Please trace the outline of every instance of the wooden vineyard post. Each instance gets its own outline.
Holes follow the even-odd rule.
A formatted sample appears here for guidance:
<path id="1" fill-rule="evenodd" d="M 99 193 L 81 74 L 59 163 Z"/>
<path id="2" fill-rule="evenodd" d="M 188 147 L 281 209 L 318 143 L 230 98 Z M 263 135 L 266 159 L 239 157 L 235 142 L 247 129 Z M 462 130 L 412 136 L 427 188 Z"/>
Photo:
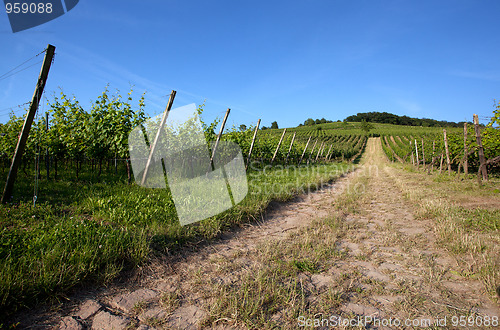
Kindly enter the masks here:
<path id="1" fill-rule="evenodd" d="M 443 153 L 441 153 L 440 166 L 439 171 L 440 175 L 442 173 L 442 169 L 444 157 Z"/>
<path id="2" fill-rule="evenodd" d="M 245 169 L 247 170 L 251 160 L 251 156 L 256 138 L 257 137 L 257 133 L 260 125 L 261 119 L 258 119 L 257 125 L 256 125 L 252 140 L 249 152 L 247 159 L 246 167 Z"/>
<path id="3" fill-rule="evenodd" d="M 333 145 L 330 145 L 330 147 L 325 158 L 328 162 L 329 161 L 330 155 L 331 150 Z"/>
<path id="4" fill-rule="evenodd" d="M 302 154 L 298 163 L 298 165 L 300 165 L 306 152 L 308 146 L 312 137 L 313 136 L 310 136 L 307 142 Z"/>
<path id="5" fill-rule="evenodd" d="M 55 51 L 55 47 L 49 44 L 46 50 L 41 70 L 37 82 L 28 113 L 24 122 L 22 130 L 19 137 L 4 189 L 1 202 L 6 204 L 9 200 L 12 194 L 19 167 L 21 163 L 24 151 L 36 111 L 37 111 L 46 83 L 52 62 Z"/>
<path id="6" fill-rule="evenodd" d="M 279 149 L 284 137 L 286 132 L 286 127 L 283 131 L 282 135 L 276 149 L 272 159 L 271 161 L 271 165 L 272 165 L 275 159 Z"/>
<path id="7" fill-rule="evenodd" d="M 216 150 L 220 141 L 220 139 L 224 130 L 225 125 L 228 117 L 230 113 L 230 109 L 228 108 L 226 112 L 221 126 L 220 131 L 216 139 L 214 146 L 212 150 L 211 160 L 212 168 L 213 166 L 213 160 L 215 156 Z"/>
<path id="8" fill-rule="evenodd" d="M 47 145 L 46 150 L 45 160 L 46 166 L 46 172 L 47 180 L 51 179 L 49 173 L 50 169 L 49 150 Z M 46 134 L 48 134 L 49 128 L 49 115 L 47 111 L 46 116 Z"/>
<path id="9" fill-rule="evenodd" d="M 320 155 L 320 153 L 324 145 L 324 142 L 322 142 L 318 150 L 317 156 L 316 156 L 315 161 L 315 163 L 318 159 Z"/>
<path id="10" fill-rule="evenodd" d="M 433 172 L 434 167 L 435 157 L 435 139 L 433 142 L 432 157 L 431 164 L 429 166 L 428 174 L 430 174 L 432 170 Z"/>
<path id="11" fill-rule="evenodd" d="M 294 141 L 296 134 L 296 132 L 294 132 L 290 146 L 286 157 L 285 164 L 286 165 L 288 161 L 289 156 L 291 152 Z"/>
<path id="12" fill-rule="evenodd" d="M 410 142 L 411 158 L 412 165 L 415 166 L 415 161 L 413 149 L 411 140 Z"/>
<path id="13" fill-rule="evenodd" d="M 308 164 L 309 164 L 311 157 L 310 157 L 314 152 L 315 147 L 318 141 L 319 140 L 316 140 L 313 145 L 313 147 L 309 156 L 308 160 Z"/>
<path id="14" fill-rule="evenodd" d="M 332 146 L 331 144 L 332 149 L 329 155 L 328 160 L 331 160 L 333 156 L 334 152 L 333 144 Z"/>
<path id="15" fill-rule="evenodd" d="M 484 149 L 482 143 L 481 134 L 480 136 L 479 122 L 477 114 L 473 115 L 474 120 L 474 124 L 476 139 L 476 141 L 479 147 L 478 152 L 480 162 L 480 166 L 479 171 L 482 175 L 482 179 L 488 181 L 488 177 L 486 165 L 486 160 L 484 154 Z"/>
<path id="16" fill-rule="evenodd" d="M 443 133 L 445 148 L 446 157 L 447 161 L 448 173 L 451 174 L 451 167 L 449 151 L 448 142 L 447 136 L 446 129 L 443 129 Z"/>
<path id="17" fill-rule="evenodd" d="M 418 147 L 416 139 L 415 140 L 415 148 L 416 162 L 416 166 L 418 170 L 419 167 L 419 158 Z"/>
<path id="18" fill-rule="evenodd" d="M 173 104 L 174 98 L 175 100 L 176 91 L 172 89 L 167 106 L 164 112 L 161 120 L 160 125 L 156 133 L 156 135 L 152 145 L 151 146 L 143 175 L 141 182 L 141 186 L 144 186 L 149 170 L 153 156 L 155 152 L 157 144 L 166 121 L 169 113 Z"/>
<path id="19" fill-rule="evenodd" d="M 422 158 L 423 168 L 425 171 L 425 162 L 426 164 L 425 159 L 424 144 L 424 140 L 422 137 Z"/>
<path id="20" fill-rule="evenodd" d="M 464 173 L 466 177 L 468 174 L 468 157 L 467 152 L 468 154 L 467 139 L 467 123 L 464 123 L 464 163 L 463 161 Z"/>

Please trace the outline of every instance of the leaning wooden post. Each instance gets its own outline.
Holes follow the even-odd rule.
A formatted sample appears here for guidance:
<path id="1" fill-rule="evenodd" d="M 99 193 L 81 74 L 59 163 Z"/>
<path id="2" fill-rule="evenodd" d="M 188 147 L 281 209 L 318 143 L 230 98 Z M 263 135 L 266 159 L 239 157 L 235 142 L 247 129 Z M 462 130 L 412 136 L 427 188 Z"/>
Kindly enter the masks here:
<path id="1" fill-rule="evenodd" d="M 442 171 L 443 161 L 444 157 L 443 153 L 441 153 L 440 164 L 439 172 L 441 175 Z"/>
<path id="2" fill-rule="evenodd" d="M 418 145 L 416 139 L 415 140 L 415 148 L 416 162 L 416 166 L 418 170 L 419 167 L 419 162 L 420 164 L 419 160 Z"/>
<path id="3" fill-rule="evenodd" d="M 250 163 L 252 151 L 253 151 L 254 144 L 256 139 L 258 130 L 260 125 L 261 119 L 258 119 L 257 125 L 255 128 L 254 134 L 252 140 L 249 152 L 247 159 L 246 167 L 245 169 L 247 170 Z"/>
<path id="4" fill-rule="evenodd" d="M 49 149 L 47 145 L 46 147 L 46 153 L 45 158 L 46 168 L 46 172 L 47 180 L 51 179 L 50 178 L 50 166 L 49 153 Z M 49 130 L 49 114 L 47 111 L 46 116 L 46 123 L 45 121 L 46 127 L 46 134 L 48 134 Z"/>
<path id="5" fill-rule="evenodd" d="M 152 145 L 151 146 L 143 175 L 141 182 L 141 186 L 145 186 L 144 185 L 146 181 L 149 170 L 156 148 L 157 144 L 159 140 L 164 126 L 167 119 L 175 98 L 176 92 L 175 90 L 172 90 L 168 101 L 167 106 L 164 112 L 161 120 L 160 125 L 156 133 L 156 135 Z"/>
<path id="6" fill-rule="evenodd" d="M 49 44 L 46 50 L 41 70 L 37 82 L 28 113 L 24 122 L 22 130 L 19 136 L 18 142 L 15 150 L 14 155 L 5 185 L 1 202 L 4 203 L 8 202 L 12 194 L 19 167 L 21 163 L 23 154 L 33 121 L 34 117 L 39 105 L 49 73 L 55 51 L 55 47 Z"/>
<path id="7" fill-rule="evenodd" d="M 325 150 L 326 146 L 326 141 L 323 145 L 322 149 L 321 150 L 320 157 L 323 158 L 323 154 Z"/>
<path id="8" fill-rule="evenodd" d="M 435 140 L 433 140 L 432 158 L 432 159 L 431 163 L 429 167 L 428 174 L 430 174 L 432 170 L 433 172 L 435 160 L 436 157 L 435 156 Z"/>
<path id="9" fill-rule="evenodd" d="M 330 154 L 328 160 L 331 160 L 334 154 L 334 150 L 333 145 L 331 145 L 332 147 L 331 153 Z"/>
<path id="10" fill-rule="evenodd" d="M 300 165 L 306 152 L 308 146 L 312 137 L 313 136 L 310 136 L 307 142 L 302 154 L 298 163 L 298 165 Z"/>
<path id="11" fill-rule="evenodd" d="M 331 144 L 327 154 L 325 158 L 328 162 L 329 161 L 330 153 L 332 148 L 332 144 Z"/>
<path id="12" fill-rule="evenodd" d="M 318 151 L 317 155 L 315 159 L 315 161 L 317 161 L 319 157 L 321 151 L 324 145 L 324 143 L 323 141 L 318 150 Z"/>
<path id="13" fill-rule="evenodd" d="M 311 158 L 311 156 L 314 152 L 315 147 L 318 141 L 319 140 L 316 140 L 313 145 L 313 147 L 310 154 L 308 158 L 308 164 Z"/>
<path id="14" fill-rule="evenodd" d="M 446 129 L 443 129 L 443 133 L 445 148 L 447 164 L 448 169 L 448 173 L 451 174 L 451 165 L 449 152 L 448 141 L 447 136 Z"/>
<path id="15" fill-rule="evenodd" d="M 225 125 L 230 112 L 230 111 L 229 107 L 227 110 L 221 126 L 220 131 L 216 139 L 214 146 L 212 150 L 211 163 L 213 167 L 213 161 L 216 151 L 217 148 L 223 132 L 224 130 Z"/>
<path id="16" fill-rule="evenodd" d="M 279 149 L 284 137 L 286 132 L 286 127 L 283 131 L 282 135 L 276 149 L 272 159 L 271 161 L 271 165 L 272 165 L 277 155 Z"/>
<path id="17" fill-rule="evenodd" d="M 474 124 L 476 139 L 476 141 L 479 147 L 478 152 L 480 162 L 480 166 L 479 170 L 482 174 L 482 178 L 487 181 L 488 181 L 488 177 L 486 165 L 486 160 L 484 154 L 484 150 L 480 133 L 479 122 L 477 114 L 473 115 L 474 120 Z"/>
<path id="18" fill-rule="evenodd" d="M 296 134 L 296 132 L 294 132 L 290 146 L 286 157 L 285 164 L 286 165 L 288 161 L 289 156 L 291 152 L 294 141 Z"/>
<path id="19" fill-rule="evenodd" d="M 425 159 L 424 144 L 424 140 L 422 137 L 422 156 L 423 168 L 425 171 L 425 164 L 426 166 L 425 162 L 426 164 Z"/>
<path id="20" fill-rule="evenodd" d="M 468 174 L 468 157 L 467 152 L 468 154 L 467 139 L 467 123 L 464 123 L 464 163 L 463 161 L 464 173 L 466 177 Z"/>

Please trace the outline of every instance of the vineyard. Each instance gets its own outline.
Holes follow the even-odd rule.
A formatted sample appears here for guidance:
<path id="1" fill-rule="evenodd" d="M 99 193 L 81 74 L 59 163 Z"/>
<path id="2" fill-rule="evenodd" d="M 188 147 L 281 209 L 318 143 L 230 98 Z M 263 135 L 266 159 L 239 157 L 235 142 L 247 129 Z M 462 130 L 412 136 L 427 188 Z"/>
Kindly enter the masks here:
<path id="1" fill-rule="evenodd" d="M 10 203 L 0 207 L 2 226 L 0 250 L 0 285 L 1 307 L 13 311 L 23 304 L 30 304 L 64 292 L 84 282 L 108 283 L 122 271 L 143 263 L 154 253 L 170 253 L 195 240 L 215 238 L 224 229 L 259 216 L 271 201 L 288 199 L 298 193 L 318 187 L 348 170 L 349 164 L 356 161 L 363 152 L 369 136 L 380 136 L 385 154 L 393 162 L 411 163 L 429 170 L 447 168 L 446 144 L 448 145 L 449 170 L 476 171 L 480 168 L 479 150 L 473 124 L 468 126 L 465 141 L 463 129 L 448 128 L 446 142 L 441 128 L 407 127 L 376 123 L 368 135 L 359 123 L 338 122 L 284 129 L 260 129 L 258 124 L 243 130 L 232 128 L 218 131 L 222 140 L 235 142 L 241 148 L 247 168 L 250 190 L 244 201 L 231 210 L 189 226 L 179 226 L 170 190 L 141 188 L 133 182 L 127 138 L 131 130 L 146 121 L 144 94 L 134 106 L 132 89 L 124 99 L 119 93 L 111 94 L 107 87 L 87 111 L 77 100 L 62 93 L 47 105 L 48 113 L 36 121 L 29 136 L 20 174 Z M 0 126 L 1 176 L 6 176 L 24 118 L 13 115 L 7 123 Z M 481 137 L 489 173 L 498 173 L 498 165 L 495 161 L 500 153 L 498 129 L 492 126 L 498 118 L 494 117 L 491 124 L 482 128 Z M 208 123 L 202 122 L 207 141 L 215 141 L 218 136 L 217 130 L 221 120 Z M 298 176 L 294 169 L 298 166 L 307 169 L 307 174 Z M 203 118 L 203 106 L 198 106 L 198 115 Z M 283 189 L 271 189 L 277 185 Z"/>
<path id="2" fill-rule="evenodd" d="M 218 236 L 224 229 L 258 217 L 272 200 L 286 200 L 299 193 L 317 188 L 351 169 L 349 162 L 353 162 L 362 154 L 368 136 L 351 124 L 349 129 L 290 129 L 262 130 L 255 126 L 242 131 L 232 128 L 224 131 L 220 139 L 237 143 L 241 149 L 248 167 L 249 192 L 245 200 L 234 208 L 196 224 L 180 226 L 169 189 L 153 189 L 143 188 L 134 183 L 129 156 L 128 135 L 134 127 L 146 121 L 144 95 L 134 104 L 131 90 L 124 98 L 118 93 L 112 95 L 107 87 L 87 111 L 77 100 L 63 93 L 44 105 L 47 110 L 47 116 L 37 116 L 28 138 L 19 173 L 10 202 L 0 207 L 1 230 L 0 243 L 0 308 L 10 311 L 62 293 L 85 282 L 108 283 L 124 269 L 130 269 L 147 261 L 152 254 L 173 252 L 189 242 L 211 239 Z M 12 155 L 25 117 L 12 115 L 7 123 L 0 125 L 0 148 L 2 185 L 8 172 Z M 207 141 L 214 141 L 218 135 L 216 129 L 220 123 L 218 119 L 210 123 L 202 122 Z M 203 109 L 201 105 L 197 110 L 202 119 Z M 299 165 L 304 170 L 299 174 L 295 170 Z"/>
<path id="3" fill-rule="evenodd" d="M 235 142 L 241 149 L 246 167 L 249 189 L 247 197 L 233 208 L 195 224 L 180 226 L 171 190 L 144 188 L 134 182 L 128 139 L 132 130 L 148 121 L 144 93 L 135 102 L 133 89 L 123 96 L 119 92 L 111 93 L 108 86 L 86 110 L 77 99 L 62 92 L 41 106 L 47 111 L 43 115 L 37 114 L 26 141 L 26 146 L 21 154 L 20 170 L 11 195 L 3 197 L 7 203 L 0 206 L 1 231 L 0 242 L 0 308 L 12 313 L 22 306 L 33 304 L 64 293 L 86 282 L 109 283 L 123 271 L 145 263 L 154 255 L 169 254 L 195 242 L 210 240 L 218 236 L 224 229 L 260 217 L 271 202 L 289 200 L 292 196 L 320 187 L 353 168 L 365 149 L 369 137 L 380 137 L 384 153 L 393 162 L 410 163 L 417 167 L 453 171 L 487 171 L 495 176 L 499 171 L 500 137 L 498 128 L 500 104 L 487 127 L 469 125 L 463 130 L 456 128 L 421 127 L 343 122 L 327 122 L 293 128 L 269 129 L 260 126 L 260 119 L 255 126 L 225 129 L 229 108 L 223 121 L 217 119 L 212 122 L 203 121 L 203 105 L 199 106 L 196 114 L 201 123 L 207 145 L 217 145 L 218 140 Z M 0 125 L 0 183 L 5 184 L 13 154 L 17 154 L 17 149 L 28 114 L 17 116 L 12 113 L 8 122 Z"/>
<path id="4" fill-rule="evenodd" d="M 405 131 L 382 134 L 382 146 L 385 153 L 392 162 L 410 163 L 419 168 L 427 169 L 429 172 L 435 168 L 441 172 L 446 169 L 450 175 L 453 171 L 468 174 L 470 169 L 475 172 L 500 173 L 500 130 L 493 125 L 499 125 L 500 107 L 499 103 L 489 124 L 485 128 L 472 124 L 464 124 L 464 129 L 440 129 L 434 132 L 420 132 L 415 134 Z M 483 179 L 487 179 L 487 174 L 482 174 Z"/>

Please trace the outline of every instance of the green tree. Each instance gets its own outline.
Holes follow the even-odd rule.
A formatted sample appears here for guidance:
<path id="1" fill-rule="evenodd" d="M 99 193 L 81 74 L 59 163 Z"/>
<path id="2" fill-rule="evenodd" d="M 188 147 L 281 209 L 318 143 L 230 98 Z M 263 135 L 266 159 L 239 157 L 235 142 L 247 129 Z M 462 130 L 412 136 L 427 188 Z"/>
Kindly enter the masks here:
<path id="1" fill-rule="evenodd" d="M 312 118 L 308 118 L 304 123 L 305 126 L 311 126 L 315 124 L 315 122 Z"/>
<path id="2" fill-rule="evenodd" d="M 367 135 L 369 131 L 375 127 L 370 123 L 365 120 L 364 119 L 361 123 L 361 128 Z"/>
<path id="3" fill-rule="evenodd" d="M 271 123 L 271 129 L 278 129 L 279 128 L 278 125 L 277 121 L 275 121 Z"/>

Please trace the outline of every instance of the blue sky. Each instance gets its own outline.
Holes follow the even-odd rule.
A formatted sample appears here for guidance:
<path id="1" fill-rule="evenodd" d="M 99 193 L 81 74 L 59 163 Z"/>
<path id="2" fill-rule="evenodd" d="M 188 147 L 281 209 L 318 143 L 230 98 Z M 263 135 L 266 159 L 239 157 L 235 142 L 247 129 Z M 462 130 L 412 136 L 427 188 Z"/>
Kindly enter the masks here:
<path id="1" fill-rule="evenodd" d="M 46 87 L 46 95 L 49 101 L 60 86 L 68 94 L 74 94 L 86 109 L 102 92 L 107 84 L 125 94 L 132 83 L 135 87 L 135 100 L 146 90 L 146 112 L 153 116 L 163 111 L 172 88 L 178 91 L 174 107 L 206 101 L 204 120 L 223 116 L 226 108 L 232 108 L 229 125 L 254 124 L 260 118 L 265 126 L 276 120 L 281 128 L 295 126 L 309 117 L 337 120 L 359 112 L 384 111 L 402 115 L 452 121 L 472 120 L 472 114 L 477 112 L 484 123 L 493 110 L 493 99 L 500 100 L 500 1 L 471 0 L 467 1 L 335 1 L 237 1 L 152 1 L 111 1 L 81 0 L 77 6 L 65 15 L 38 27 L 13 34 L 5 12 L 0 13 L 0 75 L 41 51 L 50 43 L 56 46 L 56 56 Z M 38 64 L 0 82 L 0 123 L 8 120 L 9 107 L 30 101 L 40 66 Z M 45 111 L 48 106 L 41 106 L 40 111 Z M 19 115 L 24 111 L 14 108 Z"/>

